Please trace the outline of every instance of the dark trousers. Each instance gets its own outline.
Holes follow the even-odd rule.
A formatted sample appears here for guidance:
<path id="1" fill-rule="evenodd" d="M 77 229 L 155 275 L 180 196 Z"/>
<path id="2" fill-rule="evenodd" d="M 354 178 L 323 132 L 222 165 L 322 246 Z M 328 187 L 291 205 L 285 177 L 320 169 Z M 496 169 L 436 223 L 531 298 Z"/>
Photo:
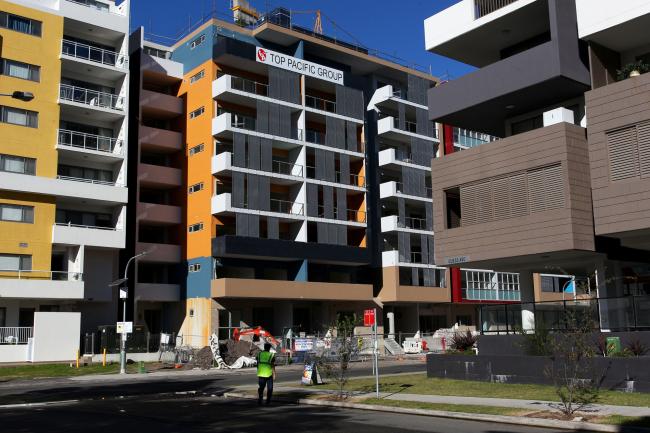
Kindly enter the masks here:
<path id="1" fill-rule="evenodd" d="M 258 381 L 259 385 L 258 390 L 259 402 L 261 403 L 263 399 L 264 389 L 267 388 L 267 400 L 266 398 L 267 403 L 270 403 L 272 397 L 273 389 L 273 377 L 258 377 Z"/>

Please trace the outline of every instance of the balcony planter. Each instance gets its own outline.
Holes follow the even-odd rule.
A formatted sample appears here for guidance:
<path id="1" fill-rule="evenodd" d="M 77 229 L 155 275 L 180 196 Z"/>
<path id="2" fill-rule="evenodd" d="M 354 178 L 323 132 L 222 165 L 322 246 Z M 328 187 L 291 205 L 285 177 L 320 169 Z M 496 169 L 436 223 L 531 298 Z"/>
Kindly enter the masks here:
<path id="1" fill-rule="evenodd" d="M 635 77 L 650 71 L 650 64 L 645 63 L 641 60 L 626 64 L 619 70 L 617 70 L 617 80 L 622 81 L 628 78 Z"/>

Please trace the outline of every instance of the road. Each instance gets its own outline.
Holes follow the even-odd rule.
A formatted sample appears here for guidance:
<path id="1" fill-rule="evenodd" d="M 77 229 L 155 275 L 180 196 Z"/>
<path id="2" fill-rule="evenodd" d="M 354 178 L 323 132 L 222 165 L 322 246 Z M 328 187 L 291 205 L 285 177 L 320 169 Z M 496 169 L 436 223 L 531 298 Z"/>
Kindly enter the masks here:
<path id="1" fill-rule="evenodd" d="M 250 432 L 260 433 L 315 432 L 394 433 L 418 432 L 457 433 L 551 433 L 557 430 L 530 428 L 513 425 L 506 425 L 390 413 L 283 404 L 259 408 L 254 400 L 227 399 L 216 397 L 199 397 L 182 395 L 174 397 L 127 398 L 123 399 L 93 400 L 40 407 L 1 409 L 2 431 L 16 433 L 46 432 L 51 433 L 123 432 L 154 433 L 225 432 L 231 433 Z"/>
<path id="2" fill-rule="evenodd" d="M 246 370 L 221 372 L 213 370 L 205 372 L 196 371 L 160 373 L 141 375 L 132 373 L 123 378 L 116 375 L 89 376 L 72 378 L 17 380 L 0 383 L 0 405 L 42 402 L 110 398 L 117 397 L 194 391 L 202 395 L 219 395 L 241 386 L 257 384 L 254 368 Z M 380 363 L 380 373 L 385 374 L 414 373 L 425 373 L 425 361 L 392 361 Z M 302 373 L 302 366 L 296 365 L 279 367 L 276 383 L 299 384 Z M 350 370 L 352 377 L 370 376 L 372 372 L 370 363 L 355 363 Z"/>

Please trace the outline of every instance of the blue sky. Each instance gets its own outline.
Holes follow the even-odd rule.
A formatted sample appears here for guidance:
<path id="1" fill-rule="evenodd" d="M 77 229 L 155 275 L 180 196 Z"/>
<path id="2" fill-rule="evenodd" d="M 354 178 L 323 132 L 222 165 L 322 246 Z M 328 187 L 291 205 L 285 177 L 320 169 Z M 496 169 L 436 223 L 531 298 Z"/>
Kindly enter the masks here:
<path id="1" fill-rule="evenodd" d="M 450 78 L 456 78 L 470 71 L 471 67 L 424 51 L 423 20 L 459 0 L 252 0 L 252 4 L 260 10 L 266 10 L 267 7 L 283 6 L 290 9 L 302 11 L 320 9 L 323 15 L 323 30 L 325 34 L 361 44 L 419 65 L 422 69 L 431 70 L 434 75 L 444 78 L 448 73 Z M 164 36 L 175 36 L 187 28 L 189 22 L 195 24 L 216 5 L 217 11 L 225 16 L 229 11 L 230 0 L 131 0 L 132 27 L 144 26 L 146 32 Z M 295 19 L 301 25 L 312 28 L 314 14 L 296 14 Z"/>

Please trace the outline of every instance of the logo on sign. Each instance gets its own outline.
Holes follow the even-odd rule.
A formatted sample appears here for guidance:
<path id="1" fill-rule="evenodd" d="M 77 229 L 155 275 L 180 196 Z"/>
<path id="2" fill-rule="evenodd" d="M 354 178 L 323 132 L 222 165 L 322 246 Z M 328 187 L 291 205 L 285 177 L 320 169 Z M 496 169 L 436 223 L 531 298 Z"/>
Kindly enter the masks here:
<path id="1" fill-rule="evenodd" d="M 260 61 L 263 62 L 266 60 L 266 54 L 265 50 L 260 48 L 259 50 L 258 48 L 257 56 Z"/>

